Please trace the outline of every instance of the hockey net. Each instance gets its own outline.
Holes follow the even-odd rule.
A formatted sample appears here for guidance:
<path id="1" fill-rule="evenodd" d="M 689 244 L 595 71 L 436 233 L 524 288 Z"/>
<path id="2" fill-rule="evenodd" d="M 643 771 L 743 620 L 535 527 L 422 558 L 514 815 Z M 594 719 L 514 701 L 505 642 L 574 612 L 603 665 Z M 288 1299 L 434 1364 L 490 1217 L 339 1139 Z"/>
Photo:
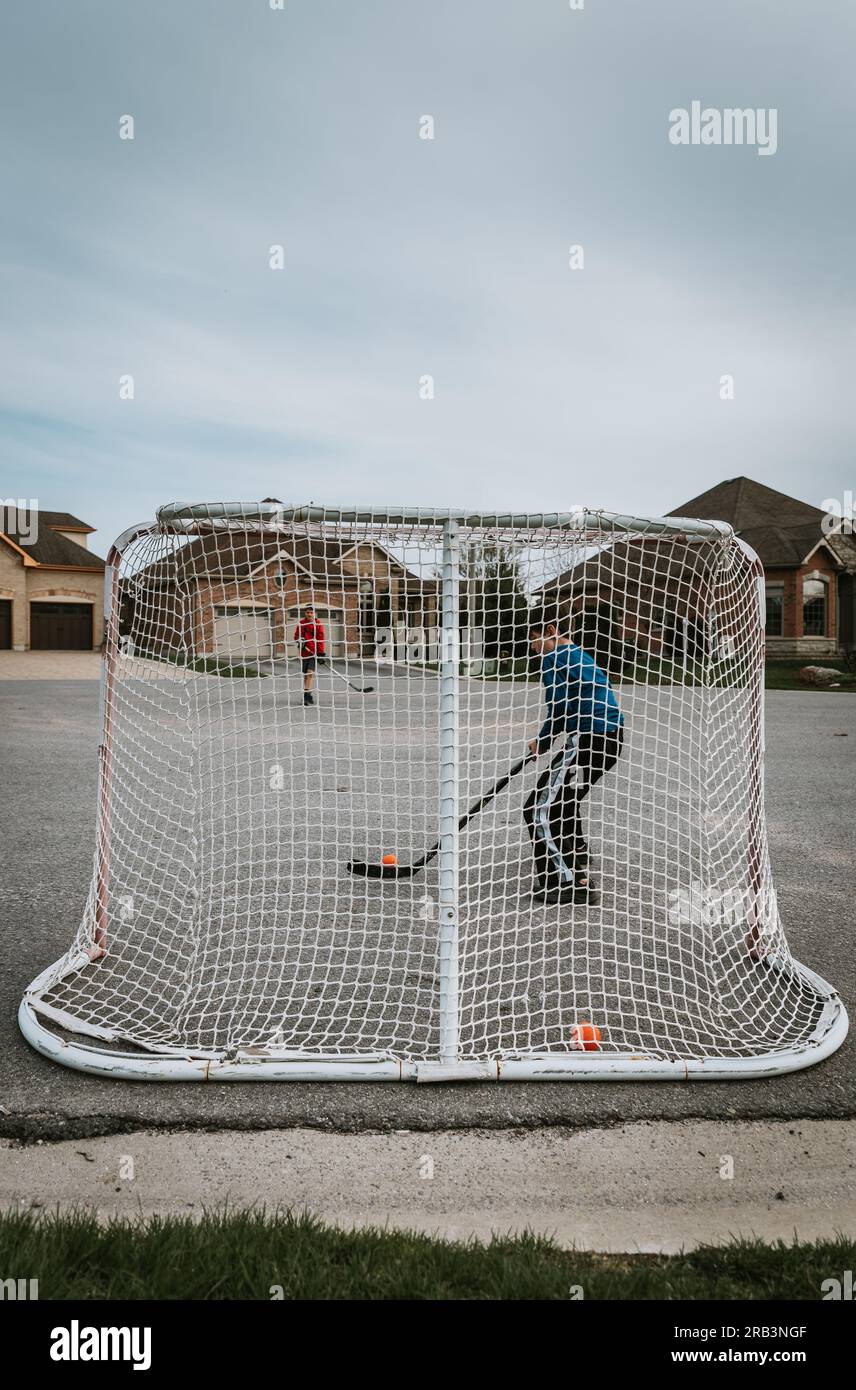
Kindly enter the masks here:
<path id="1" fill-rule="evenodd" d="M 66 955 L 31 985 L 21 1010 L 23 1031 L 50 1056 L 112 1074 L 163 1076 L 722 1076 L 801 1067 L 832 1050 L 843 1038 L 847 1017 L 834 991 L 789 954 L 770 875 L 763 800 L 763 578 L 758 559 L 721 523 L 641 520 L 594 512 L 528 517 L 266 506 L 163 507 L 156 524 L 127 534 L 110 555 L 97 841 L 92 886 L 78 935 Z M 622 755 L 579 802 L 592 891 L 541 901 L 524 808 L 575 740 L 570 728 L 491 798 L 492 789 L 523 759 L 545 716 L 541 661 L 530 642 L 533 615 L 548 617 L 607 677 L 625 722 Z M 310 605 L 320 626 L 312 652 L 298 629 Z"/>

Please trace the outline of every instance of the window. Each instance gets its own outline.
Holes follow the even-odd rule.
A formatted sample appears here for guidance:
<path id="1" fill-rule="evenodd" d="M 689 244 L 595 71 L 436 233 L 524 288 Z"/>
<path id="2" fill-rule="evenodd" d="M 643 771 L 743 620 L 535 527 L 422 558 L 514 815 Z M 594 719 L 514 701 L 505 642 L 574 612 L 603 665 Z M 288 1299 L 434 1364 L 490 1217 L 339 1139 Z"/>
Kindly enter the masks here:
<path id="1" fill-rule="evenodd" d="M 818 636 L 822 637 L 826 635 L 826 584 L 820 579 L 806 579 L 803 584 L 803 635 L 808 636 Z"/>
<path id="2" fill-rule="evenodd" d="M 767 583 L 765 587 L 766 601 L 766 631 L 768 636 L 783 636 L 784 583 Z"/>
<path id="3" fill-rule="evenodd" d="M 392 623 L 392 619 L 391 596 L 389 590 L 377 594 L 375 619 L 376 625 L 380 627 L 389 627 Z"/>

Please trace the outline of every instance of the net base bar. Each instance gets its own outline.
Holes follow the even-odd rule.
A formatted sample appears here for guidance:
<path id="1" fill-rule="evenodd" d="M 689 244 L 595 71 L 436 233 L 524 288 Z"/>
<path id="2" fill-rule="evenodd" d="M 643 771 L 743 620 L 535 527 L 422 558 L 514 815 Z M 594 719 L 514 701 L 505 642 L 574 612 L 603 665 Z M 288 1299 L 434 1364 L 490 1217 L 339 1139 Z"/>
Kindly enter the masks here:
<path id="1" fill-rule="evenodd" d="M 752 1057 L 667 1059 L 648 1054 L 611 1052 L 559 1054 L 530 1054 L 523 1057 L 453 1062 L 412 1060 L 388 1055 L 323 1056 L 240 1051 L 229 1057 L 171 1053 L 141 1054 L 108 1049 L 89 1042 L 66 1039 L 51 1031 L 39 1017 L 37 1001 L 28 993 L 20 1004 L 18 1022 L 25 1039 L 42 1055 L 72 1069 L 113 1079 L 167 1081 L 415 1081 L 420 1083 L 466 1081 L 712 1081 L 774 1077 L 807 1068 L 832 1055 L 845 1039 L 849 1021 L 844 1005 L 821 977 L 795 961 L 795 970 L 827 1000 L 813 1035 L 798 1046 Z"/>

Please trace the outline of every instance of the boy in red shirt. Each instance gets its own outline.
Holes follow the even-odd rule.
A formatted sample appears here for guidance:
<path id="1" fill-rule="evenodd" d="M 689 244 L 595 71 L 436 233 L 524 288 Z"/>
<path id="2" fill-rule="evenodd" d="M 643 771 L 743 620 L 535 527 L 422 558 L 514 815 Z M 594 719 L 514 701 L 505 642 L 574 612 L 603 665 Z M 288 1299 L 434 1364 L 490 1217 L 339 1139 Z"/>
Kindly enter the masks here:
<path id="1" fill-rule="evenodd" d="M 325 643 L 323 626 L 315 617 L 315 610 L 311 605 L 303 609 L 303 615 L 294 630 L 294 640 L 298 643 L 303 674 L 303 702 L 306 707 L 314 704 L 312 689 L 317 662 L 317 658 L 325 656 Z"/>

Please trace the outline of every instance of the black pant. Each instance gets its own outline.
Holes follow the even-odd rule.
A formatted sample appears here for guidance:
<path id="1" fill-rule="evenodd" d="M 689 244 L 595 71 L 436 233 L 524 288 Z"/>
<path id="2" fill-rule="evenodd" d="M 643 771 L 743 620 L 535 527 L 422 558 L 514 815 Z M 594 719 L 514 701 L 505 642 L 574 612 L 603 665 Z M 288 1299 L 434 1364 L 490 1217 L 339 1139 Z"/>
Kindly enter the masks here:
<path id="1" fill-rule="evenodd" d="M 580 810 L 582 801 L 596 782 L 615 765 L 623 748 L 623 727 L 607 734 L 585 733 L 569 739 L 566 746 L 542 773 L 524 806 L 524 818 L 533 846 L 536 875 L 539 885 L 549 891 L 565 884 L 572 884 L 576 874 L 584 870 L 588 862 L 588 847 L 582 833 Z"/>

